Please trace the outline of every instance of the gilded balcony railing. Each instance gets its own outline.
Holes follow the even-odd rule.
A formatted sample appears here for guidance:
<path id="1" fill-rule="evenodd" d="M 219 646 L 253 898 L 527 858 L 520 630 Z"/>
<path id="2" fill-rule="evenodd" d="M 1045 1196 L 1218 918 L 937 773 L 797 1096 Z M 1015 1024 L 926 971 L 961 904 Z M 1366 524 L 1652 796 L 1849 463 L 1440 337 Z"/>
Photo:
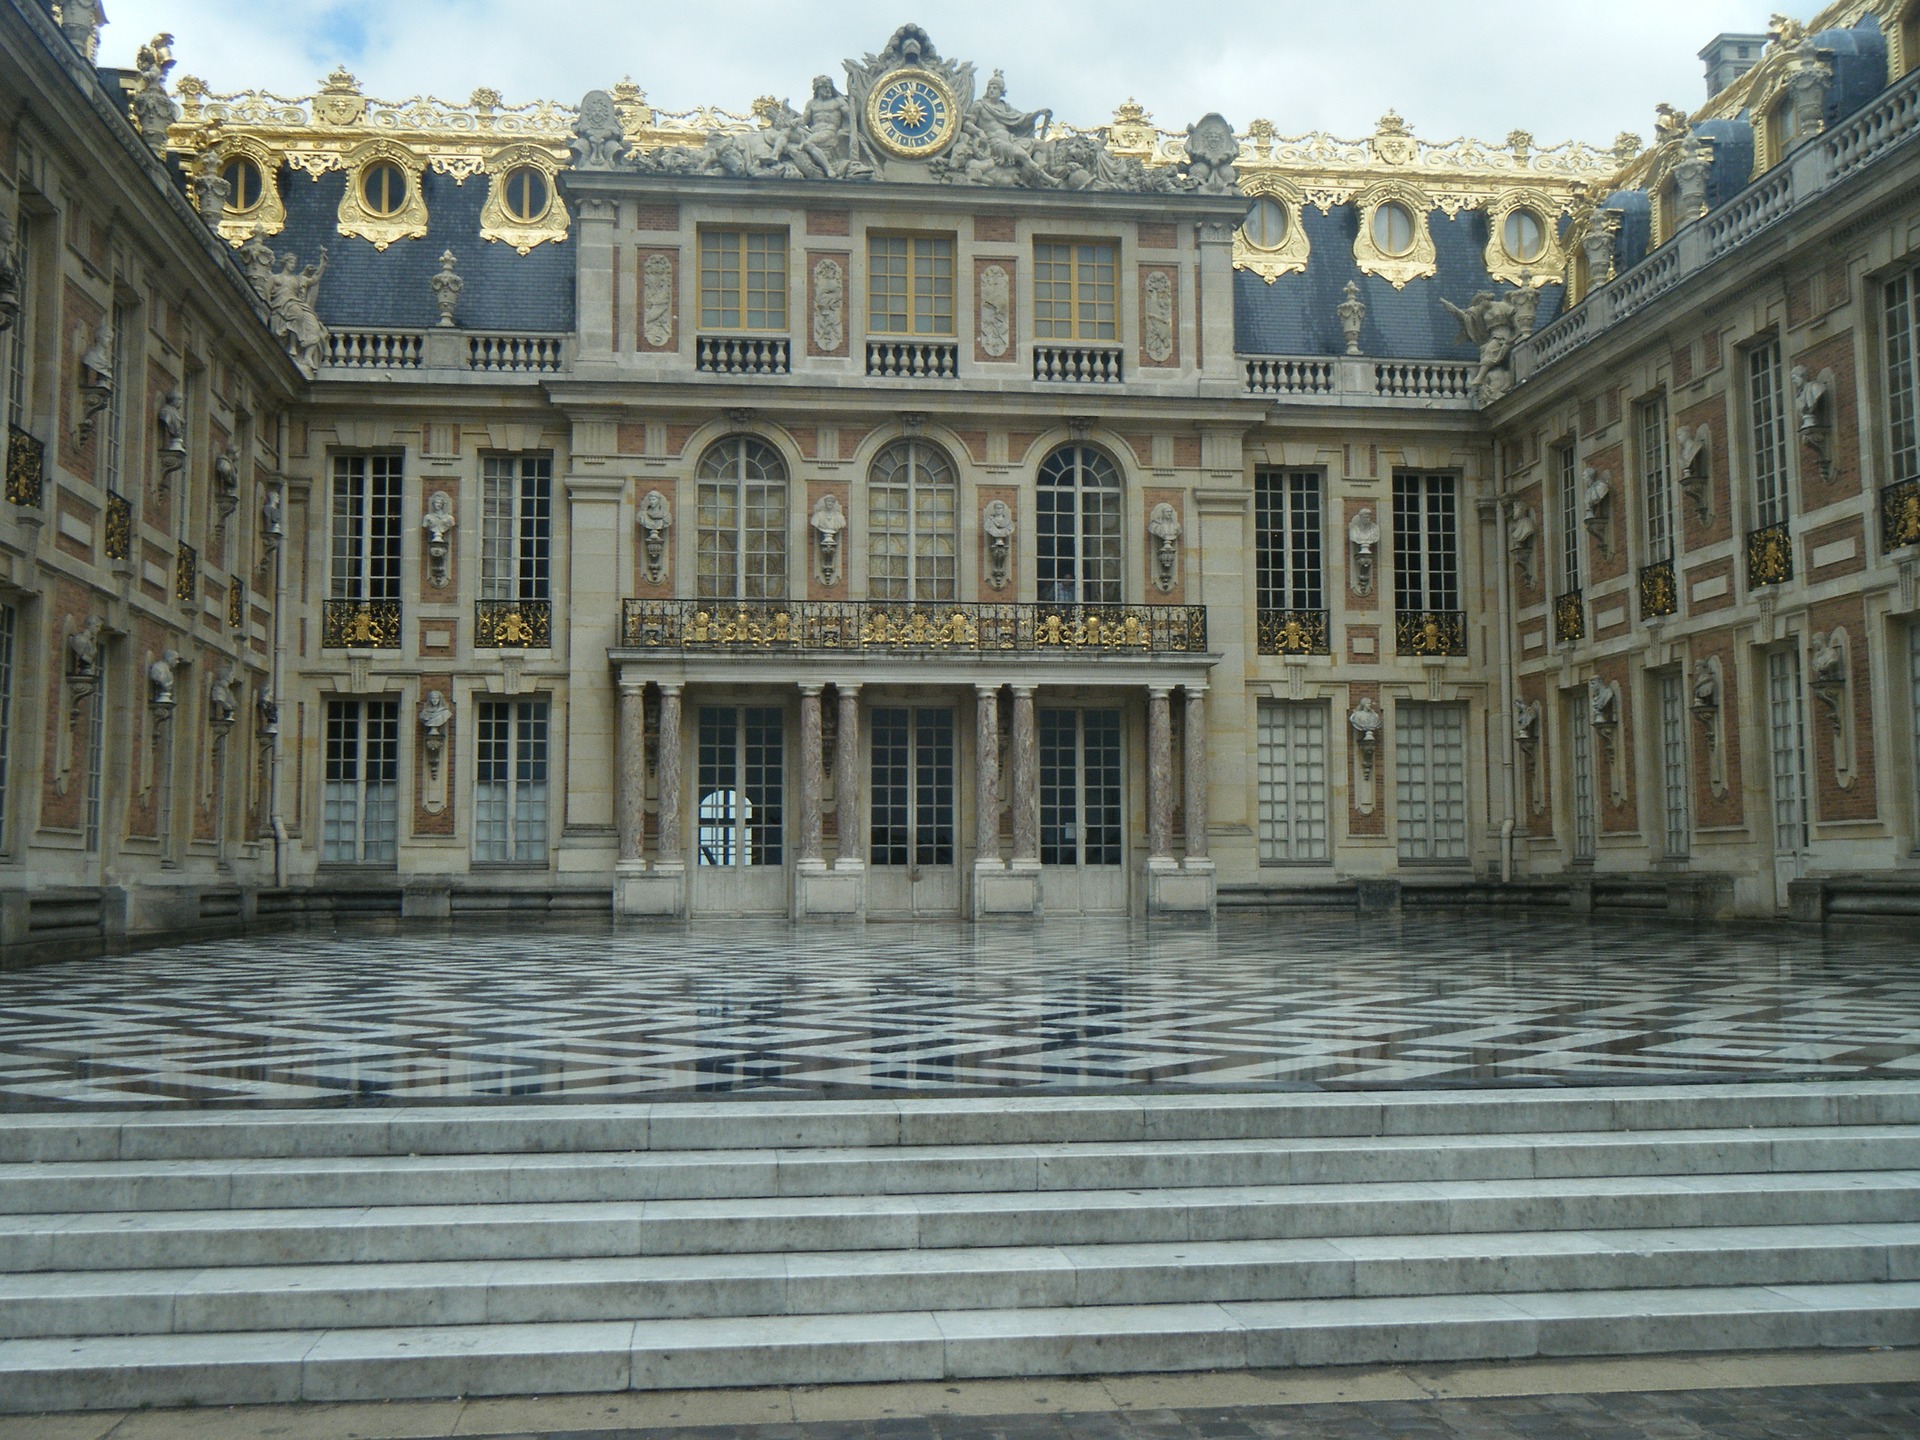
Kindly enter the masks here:
<path id="1" fill-rule="evenodd" d="M 401 607 L 398 601 L 372 601 L 348 599 L 329 599 L 324 602 L 321 645 L 325 648 L 390 649 L 401 648 Z"/>
<path id="2" fill-rule="evenodd" d="M 1641 619 L 1647 620 L 1674 615 L 1677 611 L 1677 585 L 1674 564 L 1670 560 L 1656 562 L 1641 568 L 1638 573 L 1638 591 Z"/>
<path id="3" fill-rule="evenodd" d="M 1324 609 L 1309 610 L 1262 610 L 1257 613 L 1256 637 L 1257 653 L 1264 655 L 1323 655 L 1329 653 L 1329 612 Z"/>
<path id="4" fill-rule="evenodd" d="M 1750 588 L 1783 583 L 1793 578 L 1794 568 L 1791 536 L 1786 522 L 1750 531 L 1746 538 L 1747 583 Z"/>
<path id="5" fill-rule="evenodd" d="M 12 504 L 28 507 L 37 507 L 41 504 L 45 473 L 44 444 L 34 436 L 17 426 L 9 425 L 6 455 L 5 484 L 6 499 Z"/>
<path id="6" fill-rule="evenodd" d="M 475 602 L 475 648 L 550 648 L 552 601 L 543 599 L 482 599 Z"/>
<path id="7" fill-rule="evenodd" d="M 104 530 L 104 545 L 106 557 L 110 560 L 125 561 L 132 557 L 132 508 L 128 498 L 110 491 L 106 498 Z"/>
<path id="8" fill-rule="evenodd" d="M 1437 657 L 1465 657 L 1468 653 L 1464 611 L 1403 611 L 1396 611 L 1395 635 L 1396 653 L 1402 656 Z"/>
<path id="9" fill-rule="evenodd" d="M 197 601 L 199 565 L 197 551 L 193 546 L 183 543 L 178 546 L 174 582 L 174 594 L 177 601 L 192 603 Z"/>
<path id="10" fill-rule="evenodd" d="M 1586 633 L 1585 610 L 1582 592 L 1577 589 L 1559 594 L 1555 599 L 1553 609 L 1554 640 L 1556 644 L 1570 644 L 1583 638 Z"/>
<path id="11" fill-rule="evenodd" d="M 1208 649 L 1205 606 L 942 603 L 626 600 L 621 631 L 624 646 L 639 649 L 713 653 L 826 651 L 942 654 L 1029 652 L 1065 655 L 1200 654 Z"/>
<path id="12" fill-rule="evenodd" d="M 1920 479 L 1909 479 L 1884 487 L 1881 493 L 1881 514 L 1883 549 L 1889 551 L 1910 545 L 1920 544 Z"/>

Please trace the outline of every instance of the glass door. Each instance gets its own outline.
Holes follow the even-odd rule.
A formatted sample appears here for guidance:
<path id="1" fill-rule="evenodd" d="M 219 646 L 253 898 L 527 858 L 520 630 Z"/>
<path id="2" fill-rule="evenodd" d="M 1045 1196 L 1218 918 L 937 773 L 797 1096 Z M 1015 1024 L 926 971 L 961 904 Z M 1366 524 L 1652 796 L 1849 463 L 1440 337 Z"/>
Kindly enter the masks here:
<path id="1" fill-rule="evenodd" d="M 1122 723 L 1119 709 L 1041 709 L 1038 714 L 1040 813 L 1040 857 L 1043 868 L 1044 904 L 1048 913 L 1123 912 L 1127 909 Z"/>
<path id="2" fill-rule="evenodd" d="M 703 913 L 786 914 L 789 892 L 784 841 L 784 711 L 776 706 L 704 705 L 699 711 L 693 908 Z"/>
<path id="3" fill-rule="evenodd" d="M 1804 704 L 1802 694 L 1799 650 L 1790 648 L 1768 653 L 1768 708 L 1774 829 L 1774 863 L 1776 908 L 1787 909 L 1790 882 L 1805 873 L 1809 838 Z"/>
<path id="4" fill-rule="evenodd" d="M 868 909 L 873 914 L 958 914 L 955 713 L 951 707 L 881 705 L 869 711 L 870 755 L 869 870 Z"/>

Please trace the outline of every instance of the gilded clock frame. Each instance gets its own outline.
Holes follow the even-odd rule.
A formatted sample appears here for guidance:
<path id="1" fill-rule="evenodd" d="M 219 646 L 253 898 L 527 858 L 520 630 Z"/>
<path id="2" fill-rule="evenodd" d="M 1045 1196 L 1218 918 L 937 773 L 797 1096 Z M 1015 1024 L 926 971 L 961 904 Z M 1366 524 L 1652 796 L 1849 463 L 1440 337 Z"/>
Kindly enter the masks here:
<path id="1" fill-rule="evenodd" d="M 952 86 L 937 73 L 918 67 L 906 67 L 889 72 L 877 81 L 869 94 L 864 108 L 868 135 L 878 147 L 891 157 L 907 160 L 925 160 L 941 154 L 950 147 L 960 130 L 960 105 Z M 881 100 L 888 90 L 902 81 L 917 81 L 939 93 L 945 103 L 947 121 L 944 133 L 934 142 L 918 148 L 902 148 L 891 139 L 881 122 Z"/>

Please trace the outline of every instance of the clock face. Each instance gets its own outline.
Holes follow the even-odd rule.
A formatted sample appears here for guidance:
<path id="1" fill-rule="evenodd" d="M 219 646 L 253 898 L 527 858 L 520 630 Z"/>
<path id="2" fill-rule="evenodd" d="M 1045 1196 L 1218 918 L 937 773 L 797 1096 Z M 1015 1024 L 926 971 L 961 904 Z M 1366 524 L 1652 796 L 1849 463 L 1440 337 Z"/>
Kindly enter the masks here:
<path id="1" fill-rule="evenodd" d="M 870 134 L 886 151 L 905 158 L 929 157 L 946 147 L 955 132 L 955 103 L 944 81 L 930 72 L 908 68 L 889 75 L 872 91 L 867 108 Z"/>

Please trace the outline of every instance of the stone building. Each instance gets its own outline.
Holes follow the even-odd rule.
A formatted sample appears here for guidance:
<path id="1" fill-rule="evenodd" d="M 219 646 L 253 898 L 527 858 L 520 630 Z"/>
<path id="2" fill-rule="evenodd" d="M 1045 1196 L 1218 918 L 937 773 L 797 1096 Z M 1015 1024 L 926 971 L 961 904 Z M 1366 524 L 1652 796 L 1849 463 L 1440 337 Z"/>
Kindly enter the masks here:
<path id="1" fill-rule="evenodd" d="M 0 290 L 9 428 L 3 733 L 46 736 L 44 757 L 7 746 L 1 879 L 9 946 L 304 911 L 998 917 L 1064 913 L 1209 914 L 1219 905 L 1525 904 L 1816 917 L 1913 909 L 1920 766 L 1919 471 L 1910 271 L 1920 37 L 1911 6 L 1861 0 L 1702 52 L 1727 83 L 1693 114 L 1662 106 L 1652 146 L 1424 141 L 1391 112 L 1360 142 L 1207 118 L 1169 133 L 1132 100 L 1087 130 L 1023 108 L 913 25 L 789 103 L 666 115 L 628 81 L 571 105 L 371 100 L 343 70 L 300 103 L 170 79 L 166 36 L 129 73 L 95 70 L 83 15 L 62 32 L 38 0 L 0 0 L 0 76 L 25 102 L 0 120 L 0 213 L 17 231 Z"/>

